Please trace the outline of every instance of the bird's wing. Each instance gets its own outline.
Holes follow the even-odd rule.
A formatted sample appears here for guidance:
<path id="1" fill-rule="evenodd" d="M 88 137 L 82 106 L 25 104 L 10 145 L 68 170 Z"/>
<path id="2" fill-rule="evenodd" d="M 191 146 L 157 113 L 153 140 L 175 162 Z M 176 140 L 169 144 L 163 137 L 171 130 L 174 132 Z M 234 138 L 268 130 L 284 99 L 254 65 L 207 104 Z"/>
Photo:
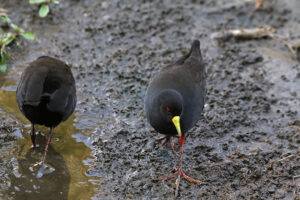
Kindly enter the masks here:
<path id="1" fill-rule="evenodd" d="M 50 111 L 60 113 L 63 117 L 64 118 L 68 118 L 73 111 L 75 107 L 76 101 L 76 96 L 75 81 L 70 71 L 65 69 L 62 69 L 61 73 L 48 73 L 46 80 L 44 89 L 43 94 L 48 95 L 49 99 L 47 103 L 47 109 Z"/>
<path id="2" fill-rule="evenodd" d="M 64 116 L 66 115 L 67 117 L 72 113 L 74 109 L 74 105 L 76 104 L 76 99 L 74 89 L 69 85 L 62 85 L 62 87 L 61 87 L 56 90 L 51 94 L 50 95 L 50 100 L 48 104 L 47 105 L 47 109 L 50 111 L 60 113 Z M 74 101 L 75 99 L 75 103 Z"/>
<path id="3" fill-rule="evenodd" d="M 47 71 L 46 70 L 42 70 L 36 71 L 34 69 L 30 68 L 27 72 L 22 75 L 20 82 L 17 89 L 18 104 L 21 105 L 30 105 L 35 106 L 39 105 L 41 97 L 43 90 L 43 84 L 45 79 L 47 75 Z"/>

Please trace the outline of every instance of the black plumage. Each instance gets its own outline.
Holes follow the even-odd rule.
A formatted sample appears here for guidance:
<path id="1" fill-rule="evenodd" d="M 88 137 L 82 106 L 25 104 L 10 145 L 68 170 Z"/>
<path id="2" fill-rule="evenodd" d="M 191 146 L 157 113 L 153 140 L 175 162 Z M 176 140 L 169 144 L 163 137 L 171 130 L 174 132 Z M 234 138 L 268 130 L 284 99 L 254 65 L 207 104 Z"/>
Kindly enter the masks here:
<path id="1" fill-rule="evenodd" d="M 180 157 L 180 165 L 175 176 L 182 176 L 191 181 L 192 179 L 185 177 L 186 176 L 181 170 L 181 165 L 184 137 L 185 133 L 193 127 L 199 119 L 204 106 L 206 90 L 205 88 L 206 84 L 206 75 L 205 68 L 200 49 L 200 42 L 196 39 L 193 43 L 189 53 L 173 63 L 163 68 L 158 75 L 157 74 L 150 83 L 146 93 L 145 102 L 145 108 L 147 119 L 154 129 L 160 133 L 165 134 L 167 140 L 171 141 L 170 139 L 172 136 L 179 137 L 179 141 L 181 146 Z M 172 174 L 171 177 L 159 179 L 164 180 L 174 177 Z M 178 125 L 175 124 L 177 120 Z"/>
<path id="2" fill-rule="evenodd" d="M 31 137 L 33 145 L 36 148 L 35 137 L 35 124 L 43 125 L 50 128 L 50 132 L 46 147 L 45 155 L 43 160 L 45 162 L 46 152 L 52 136 L 52 129 L 57 126 L 61 122 L 67 120 L 74 110 L 76 105 L 76 93 L 75 82 L 70 67 L 65 63 L 57 59 L 46 56 L 43 56 L 29 64 L 22 74 L 21 79 L 17 88 L 16 94 L 18 106 L 21 111 L 32 124 Z"/>

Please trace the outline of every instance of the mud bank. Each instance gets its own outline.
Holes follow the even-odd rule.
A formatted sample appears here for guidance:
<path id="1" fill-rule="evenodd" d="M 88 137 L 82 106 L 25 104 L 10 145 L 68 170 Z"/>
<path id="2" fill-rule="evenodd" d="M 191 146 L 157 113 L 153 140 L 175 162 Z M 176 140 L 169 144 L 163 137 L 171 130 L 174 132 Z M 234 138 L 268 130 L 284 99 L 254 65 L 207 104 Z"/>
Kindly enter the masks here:
<path id="1" fill-rule="evenodd" d="M 78 99 L 77 113 L 72 124 L 83 130 L 75 140 L 92 148 L 93 161 L 85 172 L 86 176 L 101 177 L 95 188 L 80 199 L 174 199 L 174 180 L 156 183 L 156 178 L 170 174 L 178 162 L 168 146 L 160 148 L 153 140 L 159 136 L 146 121 L 143 106 L 143 100 L 149 80 L 168 62 L 188 51 L 191 41 L 196 38 L 201 41 L 202 54 L 207 64 L 208 79 L 207 84 L 208 93 L 204 113 L 196 127 L 187 134 L 184 156 L 184 166 L 187 174 L 204 182 L 202 185 L 193 185 L 185 181 L 181 182 L 178 199 L 299 199 L 300 167 L 300 123 L 299 119 L 300 95 L 300 65 L 285 45 L 274 39 L 242 40 L 231 40 L 220 43 L 210 39 L 212 33 L 223 29 L 260 27 L 266 25 L 273 26 L 281 36 L 289 33 L 292 39 L 300 38 L 300 3 L 296 0 L 278 1 L 273 5 L 267 1 L 250 19 L 248 15 L 255 3 L 234 0 L 208 1 L 198 0 L 172 1 L 168 0 L 156 2 L 140 1 L 76 1 L 64 1 L 52 8 L 50 16 L 45 19 L 38 18 L 36 8 L 28 6 L 26 1 L 19 2 L 17 7 L 16 1 L 1 1 L 1 6 L 8 10 L 12 19 L 21 26 L 35 33 L 38 39 L 31 43 L 23 41 L 20 47 L 14 47 L 14 53 L 8 69 L 16 81 L 20 76 L 20 72 L 25 63 L 45 54 L 55 56 L 70 63 L 76 79 Z M 16 148 L 18 142 L 13 138 L 7 148 Z M 13 167 L 7 162 L 0 170 L 9 170 Z M 1 133 L 4 137 L 10 137 L 12 130 Z M 70 135 L 77 135 L 78 130 L 72 129 Z M 7 122 L 4 127 L 14 126 L 13 122 Z M 70 177 L 78 172 L 70 170 Z M 8 112 L 5 116 L 14 115 Z"/>

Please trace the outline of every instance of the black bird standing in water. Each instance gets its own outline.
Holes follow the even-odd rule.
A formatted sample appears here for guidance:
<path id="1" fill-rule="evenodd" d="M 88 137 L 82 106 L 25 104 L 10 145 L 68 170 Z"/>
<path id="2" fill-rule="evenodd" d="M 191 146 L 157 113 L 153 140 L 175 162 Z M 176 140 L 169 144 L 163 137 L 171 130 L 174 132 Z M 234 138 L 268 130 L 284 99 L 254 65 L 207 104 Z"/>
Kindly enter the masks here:
<path id="1" fill-rule="evenodd" d="M 193 183 L 200 183 L 200 182 L 189 177 L 182 171 L 182 162 L 183 146 L 185 138 L 185 133 L 194 126 L 199 119 L 204 105 L 206 90 L 205 88 L 206 84 L 206 75 L 205 68 L 200 49 L 200 42 L 196 39 L 193 43 L 189 53 L 178 60 L 162 69 L 158 75 L 151 81 L 147 90 L 145 100 L 145 109 L 148 120 L 154 129 L 159 132 L 166 135 L 163 139 L 170 142 L 173 151 L 173 146 L 171 141 L 171 137 L 179 137 L 180 151 L 179 166 L 175 174 L 159 179 L 161 181 L 176 177 L 176 197 L 179 187 L 180 177 L 182 177 Z"/>
<path id="2" fill-rule="evenodd" d="M 16 92 L 18 107 L 28 120 L 32 123 L 31 138 L 34 147 L 36 147 L 35 137 L 36 139 L 35 130 L 35 124 L 43 125 L 50 128 L 50 132 L 48 137 L 42 162 L 43 163 L 45 162 L 47 153 L 48 146 L 51 140 L 54 128 L 61 122 L 67 120 L 74 110 L 76 105 L 76 93 L 75 82 L 70 67 L 65 63 L 57 59 L 46 56 L 42 56 L 30 64 L 23 73 Z"/>

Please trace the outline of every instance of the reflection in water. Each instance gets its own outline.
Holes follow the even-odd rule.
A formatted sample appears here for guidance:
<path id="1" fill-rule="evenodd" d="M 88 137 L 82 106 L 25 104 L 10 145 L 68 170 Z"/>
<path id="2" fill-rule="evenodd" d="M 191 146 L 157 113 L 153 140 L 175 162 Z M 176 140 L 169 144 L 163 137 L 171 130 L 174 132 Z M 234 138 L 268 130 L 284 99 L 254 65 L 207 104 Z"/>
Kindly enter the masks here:
<path id="1" fill-rule="evenodd" d="M 41 132 L 37 137 L 40 148 L 33 150 L 31 147 L 31 142 L 29 134 L 30 130 L 30 123 L 22 115 L 17 106 L 15 97 L 16 81 L 11 79 L 5 80 L 2 75 L 0 78 L 0 106 L 8 114 L 15 117 L 20 123 L 25 125 L 22 137 L 16 142 L 12 160 L 14 160 L 14 171 L 8 176 L 10 180 L 9 190 L 5 196 L 15 199 L 31 199 L 29 200 L 40 199 L 44 200 L 53 199 L 90 199 L 95 193 L 99 186 L 99 178 L 91 175 L 87 176 L 86 173 L 92 163 L 84 161 L 92 160 L 91 153 L 91 149 L 87 146 L 90 142 L 84 140 L 89 140 L 91 131 L 87 125 L 75 121 L 75 113 L 67 121 L 62 123 L 54 129 L 53 138 L 50 145 L 47 160 L 48 164 L 55 168 L 54 172 L 45 175 L 39 179 L 35 177 L 40 166 L 30 168 L 35 164 L 42 160 L 45 143 L 45 137 L 49 131 L 46 127 L 37 127 L 36 131 Z M 10 74 L 5 77 L 18 77 L 16 74 L 12 75 Z M 75 141 L 79 138 L 86 138 L 81 141 Z M 1 166 L 9 168 L 9 166 Z M 9 73 L 13 73 L 11 70 Z"/>
<path id="2" fill-rule="evenodd" d="M 32 149 L 27 150 L 26 155 L 17 159 L 18 167 L 17 171 L 10 175 L 11 185 L 9 191 L 10 195 L 16 200 L 21 200 L 28 199 L 32 200 L 49 199 L 60 199 L 64 200 L 68 199 L 69 188 L 71 177 L 68 168 L 67 164 L 64 159 L 59 153 L 54 150 L 52 146 L 49 146 L 48 152 L 49 156 L 47 162 L 50 165 L 55 168 L 55 171 L 50 174 L 45 175 L 41 178 L 36 178 L 37 169 L 41 167 L 39 166 L 34 167 L 33 165 L 41 161 L 42 151 L 39 149 Z M 45 137 L 37 137 L 37 141 L 40 145 L 45 143 Z M 41 145 L 42 149 L 43 149 L 45 145 Z"/>

